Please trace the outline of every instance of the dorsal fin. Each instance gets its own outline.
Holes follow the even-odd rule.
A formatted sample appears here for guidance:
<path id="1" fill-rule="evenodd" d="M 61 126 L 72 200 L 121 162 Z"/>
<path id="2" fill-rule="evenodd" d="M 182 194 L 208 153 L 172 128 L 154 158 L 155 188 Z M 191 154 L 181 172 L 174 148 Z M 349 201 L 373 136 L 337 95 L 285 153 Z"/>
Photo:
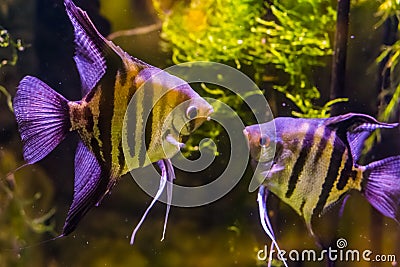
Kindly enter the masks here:
<path id="1" fill-rule="evenodd" d="M 93 89 L 98 82 L 105 73 L 107 68 L 105 57 L 107 53 L 113 53 L 107 41 L 97 30 L 91 21 L 86 12 L 75 6 L 75 4 L 70 0 L 65 0 L 64 2 L 67 13 L 73 25 L 75 38 L 75 54 L 74 58 L 80 75 L 82 86 L 82 96 L 86 95 L 89 91 Z"/>
<path id="2" fill-rule="evenodd" d="M 65 8 L 74 28 L 75 42 L 75 54 L 74 58 L 80 75 L 82 86 L 82 96 L 86 96 L 96 85 L 106 72 L 106 70 L 113 72 L 116 72 L 122 65 L 121 59 L 126 58 L 131 60 L 142 67 L 150 67 L 150 65 L 138 59 L 131 56 L 100 34 L 88 16 L 87 13 L 78 7 L 70 0 L 64 0 Z"/>
<path id="3" fill-rule="evenodd" d="M 376 119 L 370 116 L 363 114 L 351 113 L 346 114 L 326 119 L 323 123 L 328 127 L 336 129 L 339 135 L 344 141 L 348 143 L 354 163 L 358 161 L 365 141 L 370 135 L 374 130 L 382 128 L 393 128 L 399 125 L 396 123 L 385 123 L 377 121 Z"/>

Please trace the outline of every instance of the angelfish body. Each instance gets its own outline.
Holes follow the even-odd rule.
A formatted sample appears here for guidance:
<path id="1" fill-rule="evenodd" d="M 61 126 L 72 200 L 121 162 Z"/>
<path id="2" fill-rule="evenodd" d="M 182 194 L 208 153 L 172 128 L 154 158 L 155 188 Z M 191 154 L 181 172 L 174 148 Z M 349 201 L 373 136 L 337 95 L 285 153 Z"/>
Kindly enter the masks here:
<path id="1" fill-rule="evenodd" d="M 66 10 L 74 29 L 76 50 L 74 57 L 81 80 L 82 101 L 69 101 L 35 77 L 27 76 L 21 80 L 14 101 L 15 113 L 24 147 L 24 158 L 28 164 L 33 164 L 47 155 L 72 131 L 78 132 L 80 139 L 75 157 L 75 173 L 74 196 L 61 236 L 67 235 L 73 231 L 83 216 L 105 196 L 123 174 L 133 169 L 145 166 L 156 162 L 162 171 L 162 179 L 172 180 L 174 176 L 170 159 L 181 147 L 181 135 L 188 135 L 203 123 L 213 111 L 212 107 L 202 98 L 184 81 L 159 69 L 130 56 L 120 48 L 100 35 L 85 12 L 75 6 L 71 0 L 64 0 Z M 128 152 L 129 157 L 124 156 L 124 147 Z M 165 183 L 161 183 L 159 191 L 164 188 Z M 123 134 L 127 141 L 123 144 Z"/>
<path id="2" fill-rule="evenodd" d="M 326 119 L 311 119 L 277 118 L 268 123 L 246 127 L 244 133 L 248 137 L 252 159 L 257 163 L 256 174 L 264 181 L 259 192 L 270 191 L 294 209 L 299 215 L 303 217 L 310 232 L 314 235 L 311 223 L 313 216 L 319 216 L 333 205 L 341 200 L 352 190 L 360 191 L 374 207 L 384 215 L 399 221 L 400 191 L 400 156 L 391 157 L 363 166 L 357 164 L 365 139 L 377 128 L 395 128 L 397 124 L 382 123 L 369 116 L 361 114 L 348 114 Z M 273 143 L 276 147 L 276 152 L 273 156 L 269 148 Z M 270 123 L 275 123 L 276 133 L 271 132 Z"/>

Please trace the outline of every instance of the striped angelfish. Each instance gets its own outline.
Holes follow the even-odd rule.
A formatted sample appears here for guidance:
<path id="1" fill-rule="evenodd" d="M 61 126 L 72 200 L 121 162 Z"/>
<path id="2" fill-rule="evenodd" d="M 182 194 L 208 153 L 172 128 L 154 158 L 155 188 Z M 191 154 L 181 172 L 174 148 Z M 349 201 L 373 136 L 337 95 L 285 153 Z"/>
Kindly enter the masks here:
<path id="1" fill-rule="evenodd" d="M 379 128 L 395 128 L 397 124 L 382 123 L 367 115 L 350 113 L 345 115 L 323 119 L 306 119 L 281 117 L 263 124 L 253 125 L 245 128 L 244 133 L 248 138 L 252 160 L 257 164 L 255 175 L 264 181 L 259 191 L 259 203 L 263 225 L 269 225 L 266 208 L 266 195 L 271 192 L 294 209 L 299 215 L 303 217 L 310 233 L 315 237 L 311 223 L 313 216 L 320 216 L 333 205 L 343 199 L 352 190 L 360 191 L 364 195 L 371 205 L 384 215 L 399 222 L 400 216 L 399 208 L 400 202 L 400 156 L 394 156 L 362 166 L 356 164 L 360 157 L 364 142 L 371 132 Z M 276 146 L 275 155 L 269 147 L 274 145 Z M 275 124 L 276 132 L 272 132 L 271 124 Z M 268 231 L 273 232 L 269 227 L 263 227 Z"/>
<path id="2" fill-rule="evenodd" d="M 83 97 L 81 101 L 68 101 L 38 78 L 27 76 L 21 80 L 14 101 L 15 114 L 23 144 L 24 158 L 28 164 L 33 164 L 46 156 L 71 132 L 77 132 L 80 138 L 75 157 L 75 173 L 73 201 L 68 213 L 61 236 L 67 235 L 73 231 L 83 216 L 109 192 L 122 175 L 133 169 L 156 163 L 160 167 L 162 179 L 157 197 L 161 194 L 167 183 L 167 189 L 171 189 L 174 172 L 169 159 L 182 148 L 182 135 L 189 135 L 207 119 L 213 111 L 212 107 L 202 98 L 184 81 L 129 55 L 120 48 L 100 35 L 87 15 L 70 0 L 64 0 L 66 10 L 74 29 L 75 39 L 75 54 L 74 59 L 81 78 L 81 89 Z M 155 198 L 140 221 L 139 226 L 156 199 Z"/>

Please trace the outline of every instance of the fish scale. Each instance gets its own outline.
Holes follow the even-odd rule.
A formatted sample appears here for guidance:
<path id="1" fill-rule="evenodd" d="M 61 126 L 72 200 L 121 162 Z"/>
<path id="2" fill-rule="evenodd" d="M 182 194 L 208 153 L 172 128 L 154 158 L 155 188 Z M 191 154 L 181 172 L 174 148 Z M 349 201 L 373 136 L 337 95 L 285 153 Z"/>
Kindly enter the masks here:
<path id="1" fill-rule="evenodd" d="M 292 172 L 289 179 L 288 186 L 285 196 L 288 199 L 290 199 L 294 192 L 298 183 L 303 183 L 304 179 L 304 172 L 308 164 L 307 164 L 309 160 L 312 155 L 311 151 L 312 151 L 311 141 L 315 136 L 315 129 L 308 124 L 304 123 L 300 125 L 300 129 L 299 133 L 301 132 L 297 138 L 301 140 L 301 143 L 298 149 L 297 146 L 292 152 L 297 155 L 297 160 L 293 161 L 294 163 L 292 168 Z M 289 139 L 284 137 L 286 136 L 283 135 L 283 139 Z"/>
<path id="2" fill-rule="evenodd" d="M 320 142 L 324 136 L 320 135 L 324 133 L 322 126 L 316 129 L 318 130 L 313 129 L 314 131 L 310 130 L 314 140 L 307 144 L 311 145 L 309 152 L 306 156 L 307 157 L 303 171 L 300 175 L 301 175 L 299 187 L 296 193 L 296 198 L 302 200 L 301 205 L 299 200 L 295 203 L 297 203 L 296 211 L 301 215 L 305 217 L 308 222 L 311 218 L 312 210 L 318 200 L 317 196 L 319 195 L 322 189 L 322 179 L 315 179 L 315 177 L 326 177 L 329 164 L 325 165 L 325 159 L 330 155 L 331 151 L 329 146 L 326 146 L 322 154 L 321 153 L 321 158 L 324 158 L 324 162 L 320 165 L 315 165 L 315 160 L 318 155 L 318 146 Z M 328 139 L 332 138 L 332 134 Z"/>

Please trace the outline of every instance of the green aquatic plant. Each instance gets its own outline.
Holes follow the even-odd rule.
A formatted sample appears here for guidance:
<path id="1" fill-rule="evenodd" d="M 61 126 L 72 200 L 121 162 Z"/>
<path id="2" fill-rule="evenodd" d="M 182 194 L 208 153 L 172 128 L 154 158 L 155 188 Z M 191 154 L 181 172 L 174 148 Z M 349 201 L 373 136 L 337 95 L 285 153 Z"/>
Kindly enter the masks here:
<path id="1" fill-rule="evenodd" d="M 380 63 L 386 60 L 384 70 L 389 72 L 390 84 L 389 88 L 383 88 L 383 91 L 381 93 L 381 98 L 385 98 L 388 96 L 390 97 L 390 101 L 386 104 L 380 107 L 380 111 L 379 118 L 384 121 L 388 121 L 393 114 L 398 108 L 400 96 L 400 80 L 399 75 L 400 67 L 399 63 L 400 49 L 400 40 L 399 40 L 390 46 L 385 46 L 383 52 L 379 56 L 376 61 Z"/>
<path id="2" fill-rule="evenodd" d="M 7 65 L 11 66 L 15 66 L 17 62 L 18 58 L 18 52 L 23 51 L 25 51 L 24 50 L 26 46 L 21 43 L 23 42 L 19 39 L 14 40 L 10 35 L 8 31 L 1 26 L 0 27 L 0 49 L 10 49 L 10 54 L 11 54 L 10 58 L 6 58 L 0 59 L 0 69 L 5 66 Z M 4 86 L 0 85 L 0 93 L 4 94 L 6 96 L 8 108 L 12 111 L 13 111 L 11 96 L 7 90 Z"/>
<path id="3" fill-rule="evenodd" d="M 12 100 L 10 93 L 8 92 L 6 88 L 0 85 L 0 93 L 4 94 L 6 98 L 8 109 L 9 107 L 10 111 L 13 111 Z"/>
<path id="4" fill-rule="evenodd" d="M 390 100 L 385 103 L 381 100 L 381 106 L 379 109 L 379 118 L 384 121 L 388 121 L 398 107 L 400 94 L 400 79 L 398 74 L 400 70 L 399 62 L 400 50 L 400 40 L 398 40 L 391 45 L 384 45 L 381 53 L 375 61 L 379 64 L 384 64 L 383 70 L 381 74 L 382 75 L 387 72 L 389 77 L 389 88 L 383 88 L 380 97 L 382 99 L 390 98 Z M 397 20 L 397 28 L 393 29 L 398 33 L 400 28 L 398 21 L 400 21 L 400 1 L 396 0 L 384 0 L 378 8 L 376 15 L 380 17 L 380 19 L 377 25 L 380 26 L 386 21 L 391 20 Z"/>
<path id="5" fill-rule="evenodd" d="M 272 1 L 250 0 L 234 1 L 230 0 L 206 1 L 192 0 L 189 5 L 183 1 L 176 2 L 168 12 L 162 12 L 160 0 L 154 0 L 153 4 L 163 22 L 162 27 L 163 48 L 172 52 L 172 62 L 177 63 L 192 61 L 215 61 L 233 65 L 239 69 L 246 65 L 253 67 L 254 78 L 258 84 L 267 81 L 273 81 L 273 88 L 284 94 L 299 108 L 300 112 L 293 112 L 294 116 L 309 117 L 327 117 L 331 105 L 345 99 L 338 99 L 328 103 L 321 107 L 314 105 L 315 100 L 320 99 L 320 93 L 312 77 L 314 69 L 325 65 L 327 57 L 332 56 L 332 42 L 330 37 L 334 33 L 336 17 L 334 2 L 325 0 L 314 0 Z M 225 102 L 236 110 L 235 103 Z M 270 72 L 275 73 L 277 77 L 271 77 Z M 234 97 L 225 100 L 233 101 Z"/>
<path id="6" fill-rule="evenodd" d="M 251 53 L 255 58 L 255 62 L 258 68 L 262 68 L 266 65 L 272 65 L 277 69 L 283 71 L 286 77 L 273 85 L 275 89 L 283 93 L 288 98 L 294 102 L 301 112 L 294 112 L 293 115 L 303 117 L 327 117 L 331 104 L 345 100 L 343 99 L 338 99 L 326 104 L 322 107 L 314 106 L 313 101 L 320 98 L 320 93 L 313 80 L 313 71 L 318 67 L 324 66 L 327 57 L 332 55 L 332 42 L 330 38 L 335 28 L 335 19 L 336 13 L 331 1 L 317 0 L 309 0 L 307 1 L 273 1 L 267 6 L 272 14 L 274 19 L 257 19 L 258 26 L 251 29 L 261 41 L 261 45 L 256 45 Z"/>
<path id="7" fill-rule="evenodd" d="M 198 61 L 212 61 L 224 63 L 246 71 L 260 86 L 266 82 L 273 82 L 272 87 L 282 93 L 297 106 L 298 110 L 292 112 L 294 116 L 303 117 L 328 117 L 331 105 L 347 100 L 343 98 L 332 100 L 322 106 L 317 106 L 314 102 L 320 98 L 320 93 L 313 78 L 314 69 L 324 66 L 327 60 L 333 53 L 331 37 L 334 33 L 336 18 L 335 5 L 334 1 L 320 0 L 266 1 L 258 0 L 207 0 L 203 1 L 192 0 L 188 5 L 187 1 L 175 1 L 169 9 L 162 8 L 165 1 L 153 0 L 153 5 L 162 22 L 162 48 L 166 51 L 172 51 L 172 62 L 176 64 L 185 62 Z M 211 97 L 221 101 L 233 108 L 244 119 L 247 124 L 255 123 L 249 115 L 250 111 L 244 107 L 243 99 L 224 88 L 202 84 L 202 95 Z M 210 142 L 203 142 L 200 146 L 194 145 L 205 136 L 212 138 L 217 137 L 222 132 L 222 128 L 217 124 L 207 123 L 192 135 L 186 144 L 186 150 L 192 152 L 207 147 L 217 154 L 215 146 L 210 146 Z M 218 111 L 218 106 L 213 108 Z M 249 96 L 255 93 L 251 91 Z"/>
<path id="8" fill-rule="evenodd" d="M 266 12 L 263 1 L 257 0 L 236 1 L 226 0 L 204 0 L 206 1 L 192 0 L 189 5 L 183 1 L 177 1 L 170 13 L 163 13 L 162 37 L 166 42 L 163 43 L 164 49 L 172 51 L 172 59 L 175 64 L 184 62 L 197 61 L 212 61 L 229 63 L 234 62 L 239 69 L 242 63 L 252 64 L 252 56 L 247 52 L 254 47 L 254 34 L 249 30 L 257 24 L 256 18 L 264 16 Z M 158 1 L 154 1 L 156 7 Z"/>
<path id="9" fill-rule="evenodd" d="M 380 6 L 378 8 L 376 15 L 380 17 L 380 19 L 378 23 L 378 25 L 380 25 L 385 21 L 391 17 L 395 16 L 399 21 L 400 19 L 400 1 L 396 0 L 387 0 L 381 1 L 383 0 L 379 1 L 381 2 Z"/>
<path id="10" fill-rule="evenodd" d="M 380 74 L 384 80 L 387 77 L 388 84 L 384 85 L 383 83 L 381 86 L 381 91 L 379 96 L 380 104 L 378 108 L 378 119 L 385 122 L 389 121 L 398 110 L 400 98 L 400 80 L 399 76 L 400 68 L 400 39 L 389 45 L 383 45 L 382 50 L 375 63 L 384 65 Z M 377 26 L 382 27 L 385 21 L 393 20 L 397 20 L 397 28 L 391 29 L 395 31 L 397 36 L 400 29 L 400 25 L 398 23 L 400 20 L 400 2 L 397 0 L 384 0 L 378 8 L 376 15 L 380 17 L 380 19 Z M 371 150 L 374 144 L 381 141 L 381 136 L 380 131 L 376 131 L 369 137 L 365 143 L 365 147 L 364 151 L 365 153 Z"/>
<path id="11" fill-rule="evenodd" d="M 24 46 L 21 39 L 16 39 L 14 40 L 10 35 L 8 31 L 1 26 L 0 27 L 0 48 L 10 48 L 11 50 L 11 58 L 9 59 L 2 59 L 0 62 L 0 67 L 7 65 L 15 66 L 17 62 L 18 58 L 18 52 L 20 51 L 24 51 L 26 47 L 25 44 Z"/>

